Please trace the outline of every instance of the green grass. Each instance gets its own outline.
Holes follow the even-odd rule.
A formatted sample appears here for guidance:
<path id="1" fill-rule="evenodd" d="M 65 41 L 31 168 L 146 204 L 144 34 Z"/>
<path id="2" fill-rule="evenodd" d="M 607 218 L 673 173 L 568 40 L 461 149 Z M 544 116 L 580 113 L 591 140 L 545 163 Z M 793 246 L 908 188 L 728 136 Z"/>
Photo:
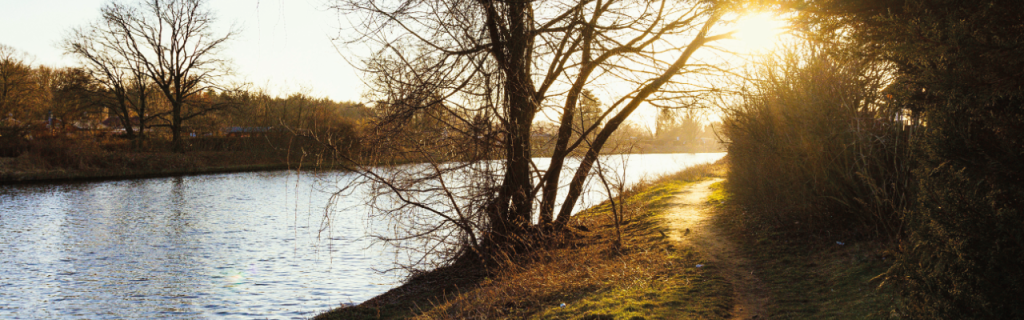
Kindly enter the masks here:
<path id="1" fill-rule="evenodd" d="M 771 300 L 767 306 L 768 317 L 772 319 L 879 319 L 888 318 L 888 311 L 892 309 L 892 294 L 890 290 L 871 280 L 887 270 L 892 261 L 889 251 L 890 245 L 883 241 L 853 241 L 845 239 L 813 238 L 801 238 L 792 236 L 784 230 L 772 227 L 763 217 L 747 211 L 731 203 L 727 187 L 718 184 L 712 197 L 718 211 L 713 223 L 721 227 L 726 233 L 753 262 L 756 267 L 755 274 L 764 282 Z"/>
<path id="2" fill-rule="evenodd" d="M 710 267 L 701 269 L 687 267 L 679 273 L 669 276 L 658 283 L 607 289 L 568 300 L 566 308 L 550 306 L 531 316 L 530 319 L 575 319 L 579 315 L 596 319 L 669 319 L 692 318 L 726 318 L 731 304 L 730 293 L 726 290 L 730 285 Z"/>

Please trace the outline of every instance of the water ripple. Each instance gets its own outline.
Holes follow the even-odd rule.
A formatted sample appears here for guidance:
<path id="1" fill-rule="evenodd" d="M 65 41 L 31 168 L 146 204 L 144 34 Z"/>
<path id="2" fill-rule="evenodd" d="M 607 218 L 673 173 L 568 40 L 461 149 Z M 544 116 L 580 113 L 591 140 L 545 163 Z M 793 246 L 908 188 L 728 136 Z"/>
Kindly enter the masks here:
<path id="1" fill-rule="evenodd" d="M 320 311 L 344 304 L 359 303 L 393 287 L 397 278 L 378 275 L 373 269 L 387 269 L 394 254 L 385 254 L 366 237 L 364 214 L 359 211 L 338 213 L 333 217 L 336 228 L 321 238 L 318 229 L 329 195 L 315 190 L 324 187 L 309 176 L 285 171 L 50 185 L 0 186 L 0 319 L 70 318 L 83 319 L 162 318 L 307 318 Z M 646 169 L 670 166 L 662 156 L 660 164 L 638 166 Z M 342 206 L 355 206 L 359 199 L 343 199 Z M 721 154 L 698 159 L 704 162 L 721 158 Z M 351 179 L 340 173 L 330 179 Z"/>

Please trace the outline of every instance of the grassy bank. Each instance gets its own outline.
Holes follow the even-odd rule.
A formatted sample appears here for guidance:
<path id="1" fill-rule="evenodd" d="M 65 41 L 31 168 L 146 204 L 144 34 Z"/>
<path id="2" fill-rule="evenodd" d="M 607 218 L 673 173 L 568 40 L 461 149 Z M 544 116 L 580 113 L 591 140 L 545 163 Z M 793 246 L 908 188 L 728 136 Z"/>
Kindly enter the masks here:
<path id="1" fill-rule="evenodd" d="M 113 138 L 102 140 L 55 138 L 35 141 L 14 157 L 0 157 L 0 183 L 49 182 L 67 180 L 92 180 L 142 178 L 197 174 L 294 169 L 328 169 L 334 167 L 329 163 L 323 162 L 309 142 L 299 143 L 284 139 L 260 139 L 228 138 L 196 140 L 189 152 L 183 154 L 170 151 L 169 142 L 155 139 L 149 140 L 142 146 L 132 146 L 129 141 Z"/>
<path id="2" fill-rule="evenodd" d="M 246 152 L 229 152 L 205 152 L 182 155 L 168 152 L 164 153 L 157 152 L 132 154 L 126 156 L 136 158 L 139 165 L 131 166 L 80 168 L 52 167 L 30 157 L 20 158 L 0 158 L 0 183 L 25 183 L 90 180 L 131 179 L 186 175 L 277 170 L 327 167 L 323 163 L 290 161 L 283 159 L 276 159 Z"/>
<path id="3" fill-rule="evenodd" d="M 767 215 L 759 215 L 732 202 L 727 182 L 713 185 L 715 191 L 710 200 L 716 213 L 712 221 L 754 264 L 754 275 L 761 279 L 769 301 L 766 306 L 768 319 L 878 319 L 895 317 L 889 313 L 893 308 L 893 296 L 890 288 L 882 287 L 874 278 L 887 270 L 893 262 L 892 244 L 883 240 L 864 240 L 860 241 L 838 238 L 796 236 L 792 230 L 776 226 Z"/>
<path id="4" fill-rule="evenodd" d="M 704 262 L 704 256 L 697 248 L 676 246 L 663 233 L 667 230 L 660 217 L 668 207 L 668 199 L 687 184 L 721 174 L 721 165 L 697 167 L 635 188 L 628 195 L 627 215 L 623 227 L 623 249 L 614 248 L 615 230 L 608 205 L 598 206 L 580 214 L 576 225 L 587 231 L 557 247 L 539 251 L 487 271 L 476 265 L 458 265 L 415 276 L 403 285 L 358 306 L 331 310 L 316 319 L 392 319 L 407 318 L 430 319 L 464 318 L 479 319 L 503 318 L 550 319 L 726 319 L 732 306 L 732 287 L 715 267 L 696 268 Z"/>
<path id="5" fill-rule="evenodd" d="M 724 161 L 713 165 L 701 166 L 634 188 L 627 196 L 627 216 L 623 226 L 623 250 L 614 248 L 615 231 L 608 204 L 599 205 L 580 214 L 577 224 L 583 230 L 579 236 L 553 248 L 539 251 L 487 270 L 478 265 L 457 265 L 417 275 L 401 286 L 357 306 L 338 308 L 319 315 L 315 319 L 728 319 L 734 307 L 736 283 L 719 263 L 708 263 L 712 249 L 679 244 L 666 237 L 667 227 L 662 218 L 672 206 L 669 200 L 690 184 L 711 177 L 723 177 L 726 169 Z M 764 216 L 752 215 L 734 203 L 728 190 L 719 183 L 710 199 L 711 227 L 734 244 L 752 266 L 750 271 L 759 278 L 764 288 L 753 288 L 764 296 L 766 317 L 774 319 L 844 319 L 887 318 L 892 296 L 870 280 L 890 266 L 891 259 L 884 242 L 872 241 L 863 242 L 823 239 L 816 243 L 805 238 L 788 238 L 784 230 L 765 227 Z"/>

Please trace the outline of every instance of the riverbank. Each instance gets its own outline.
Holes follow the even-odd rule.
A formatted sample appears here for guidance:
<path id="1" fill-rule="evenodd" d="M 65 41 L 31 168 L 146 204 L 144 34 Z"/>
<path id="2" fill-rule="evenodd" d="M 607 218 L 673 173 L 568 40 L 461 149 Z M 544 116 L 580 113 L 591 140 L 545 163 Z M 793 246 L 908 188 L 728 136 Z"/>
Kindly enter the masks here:
<path id="1" fill-rule="evenodd" d="M 682 244 L 669 236 L 674 232 L 664 221 L 666 214 L 676 206 L 672 203 L 680 192 L 700 181 L 721 176 L 723 165 L 699 165 L 699 166 L 635 188 L 625 202 L 625 219 L 622 226 L 622 249 L 617 248 L 614 223 L 607 204 L 584 211 L 575 221 L 582 231 L 579 238 L 567 240 L 564 245 L 530 254 L 504 266 L 486 271 L 475 265 L 454 266 L 418 275 L 399 287 L 354 307 L 334 309 L 315 319 L 480 318 L 596 319 L 687 318 L 727 319 L 734 304 L 732 287 L 717 266 L 708 264 L 707 255 L 699 248 Z"/>
<path id="2" fill-rule="evenodd" d="M 5 184 L 89 180 L 108 180 L 238 172 L 315 168 L 330 169 L 334 167 L 323 154 L 323 147 L 308 137 L 294 136 L 269 136 L 250 138 L 235 138 L 211 137 L 190 139 L 187 153 L 172 152 L 171 142 L 164 139 L 153 138 L 142 141 L 133 141 L 112 137 L 90 139 L 58 137 L 36 139 L 17 148 L 7 148 L 0 160 L 0 182 Z"/>
<path id="3" fill-rule="evenodd" d="M 324 147 L 313 138 L 302 136 L 275 136 L 241 138 L 219 137 L 192 138 L 188 140 L 188 153 L 172 152 L 171 142 L 165 139 L 153 138 L 138 142 L 113 137 L 79 138 L 56 137 L 42 138 L 2 148 L 0 154 L 0 182 L 5 184 L 91 180 L 106 180 L 148 178 L 187 175 L 310 168 L 328 170 L 339 167 L 324 156 Z M 618 151 L 629 151 L 644 154 L 669 153 L 676 151 L 721 151 L 710 147 L 683 149 L 673 149 L 654 146 L 646 149 L 624 149 Z M 388 165 L 416 162 L 411 159 L 389 159 Z M 543 157 L 545 153 L 539 152 L 537 157 Z M 344 152 L 355 152 L 356 148 Z"/>
<path id="4" fill-rule="evenodd" d="M 168 152 L 129 152 L 103 158 L 101 164 L 54 165 L 36 155 L 27 153 L 15 158 L 0 158 L 0 183 L 8 184 L 17 183 L 48 183 L 66 181 L 112 180 L 223 173 L 331 167 L 320 162 L 292 160 L 259 152 L 229 151 L 203 151 L 184 154 Z"/>
<path id="5" fill-rule="evenodd" d="M 230 151 L 199 151 L 182 154 L 170 152 L 144 152 L 124 152 L 91 157 L 87 160 L 73 159 L 62 164 L 55 164 L 35 154 L 26 153 L 18 157 L 0 157 L 0 184 L 42 183 L 150 178 L 190 175 L 298 169 L 317 170 L 330 170 L 342 167 L 338 164 L 318 160 L 310 161 L 299 156 L 290 159 L 285 156 L 262 152 Z M 397 161 L 390 165 L 409 163 L 414 161 Z"/>
<path id="6" fill-rule="evenodd" d="M 797 245 L 784 239 L 774 239 L 780 234 L 753 229 L 758 221 L 730 202 L 729 192 L 718 179 L 724 179 L 727 169 L 723 160 L 713 165 L 698 166 L 634 189 L 625 202 L 630 209 L 622 228 L 623 249 L 616 249 L 614 224 L 607 204 L 586 210 L 576 221 L 584 232 L 562 246 L 534 253 L 499 268 L 485 270 L 475 265 L 459 265 L 420 274 L 399 287 L 356 306 L 339 308 L 320 315 L 314 319 L 493 318 L 570 319 L 681 319 L 819 318 L 857 319 L 882 316 L 888 307 L 889 295 L 875 290 L 871 278 L 887 268 L 885 247 L 874 243 L 852 243 L 834 247 Z"/>

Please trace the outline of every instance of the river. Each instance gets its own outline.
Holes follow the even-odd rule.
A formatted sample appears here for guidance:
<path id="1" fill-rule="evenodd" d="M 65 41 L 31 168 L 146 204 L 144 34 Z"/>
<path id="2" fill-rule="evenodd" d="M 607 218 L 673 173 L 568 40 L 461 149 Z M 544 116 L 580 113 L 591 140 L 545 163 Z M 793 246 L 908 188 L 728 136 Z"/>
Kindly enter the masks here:
<path id="1" fill-rule="evenodd" d="M 361 199 L 341 199 L 338 207 L 349 209 L 334 214 L 330 232 L 321 232 L 321 220 L 329 195 L 320 191 L 324 179 L 292 171 L 280 171 L 95 182 L 0 186 L 0 319 L 78 318 L 82 319 L 171 318 L 303 319 L 342 304 L 362 302 L 397 285 L 400 276 L 375 272 L 392 266 L 393 257 L 367 237 L 367 221 L 359 209 Z M 723 153 L 629 155 L 626 170 L 630 180 L 677 171 L 694 164 L 716 161 Z M 330 181 L 344 181 L 350 174 L 332 172 Z M 601 196 L 592 194 L 586 204 L 597 202 Z"/>

